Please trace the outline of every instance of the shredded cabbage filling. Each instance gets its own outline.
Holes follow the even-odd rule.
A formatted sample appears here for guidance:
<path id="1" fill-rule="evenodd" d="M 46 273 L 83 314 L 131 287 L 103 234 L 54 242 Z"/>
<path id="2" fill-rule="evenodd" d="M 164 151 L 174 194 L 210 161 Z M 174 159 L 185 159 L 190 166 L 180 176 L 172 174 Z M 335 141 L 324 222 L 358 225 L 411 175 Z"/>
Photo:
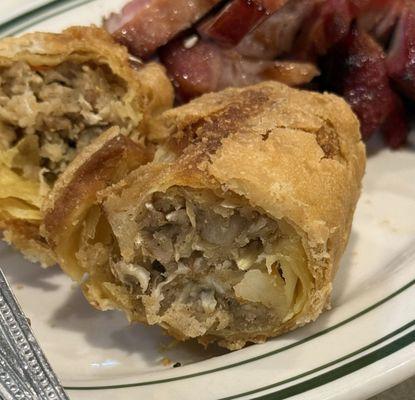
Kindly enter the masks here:
<path id="1" fill-rule="evenodd" d="M 31 67 L 25 62 L 21 61 L 0 69 L 0 162 L 23 178 L 37 180 L 39 176 L 49 184 L 53 183 L 74 157 L 78 151 L 87 145 L 96 137 L 111 126 L 119 126 L 126 134 L 137 125 L 137 117 L 131 107 L 123 101 L 126 91 L 125 84 L 111 72 L 107 66 L 90 63 L 81 64 L 68 61 L 53 67 Z"/>
<path id="2" fill-rule="evenodd" d="M 218 197 L 212 191 L 173 187 L 162 193 L 154 193 L 136 218 L 138 233 L 135 238 L 135 260 L 131 263 L 127 263 L 116 257 L 111 263 L 111 270 L 114 276 L 141 299 L 149 323 L 167 325 L 188 337 L 213 334 L 225 337 L 235 332 L 245 332 L 250 334 L 274 327 L 301 311 L 311 284 L 304 251 L 298 234 L 284 221 L 276 221 L 235 196 Z"/>

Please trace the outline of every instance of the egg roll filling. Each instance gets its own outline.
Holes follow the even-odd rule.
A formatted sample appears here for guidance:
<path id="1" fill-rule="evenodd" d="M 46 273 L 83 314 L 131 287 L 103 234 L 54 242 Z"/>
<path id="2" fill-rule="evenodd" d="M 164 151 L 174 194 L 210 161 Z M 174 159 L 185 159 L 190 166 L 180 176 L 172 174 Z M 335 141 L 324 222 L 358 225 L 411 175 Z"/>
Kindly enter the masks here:
<path id="1" fill-rule="evenodd" d="M 261 211 L 250 206 L 247 201 L 236 195 L 219 195 L 209 190 L 192 189 L 183 187 L 171 187 L 165 192 L 154 192 L 135 217 L 137 230 L 134 239 L 134 259 L 128 262 L 121 257 L 123 240 L 117 241 L 120 248 L 112 252 L 110 266 L 113 276 L 141 300 L 148 323 L 161 325 L 176 333 L 178 337 L 194 337 L 204 335 L 212 335 L 226 338 L 236 332 L 252 335 L 259 334 L 265 330 L 270 331 L 302 310 L 313 281 L 307 267 L 306 256 L 299 236 L 289 224 L 282 220 L 274 220 Z M 116 237 L 121 233 L 114 229 Z"/>
<path id="2" fill-rule="evenodd" d="M 20 177 L 37 180 L 39 176 L 48 184 L 52 184 L 76 154 L 96 137 L 111 126 L 119 126 L 122 132 L 128 133 L 138 124 L 137 117 L 131 108 L 123 99 L 127 91 L 125 83 L 112 73 L 108 67 L 91 62 L 79 64 L 69 60 L 53 67 L 33 67 L 22 60 L 9 66 L 0 68 L 0 148 L 3 152 L 0 159 L 8 167 Z"/>

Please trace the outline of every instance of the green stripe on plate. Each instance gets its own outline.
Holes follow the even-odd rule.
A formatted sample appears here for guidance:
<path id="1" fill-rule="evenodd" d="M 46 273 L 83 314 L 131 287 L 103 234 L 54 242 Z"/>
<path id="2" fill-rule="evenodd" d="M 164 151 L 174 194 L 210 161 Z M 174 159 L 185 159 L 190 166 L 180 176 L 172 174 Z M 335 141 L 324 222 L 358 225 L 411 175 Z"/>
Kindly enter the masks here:
<path id="1" fill-rule="evenodd" d="M 413 328 L 410 332 L 381 348 L 339 367 L 318 376 L 279 391 L 267 394 L 263 396 L 251 398 L 257 400 L 284 399 L 299 394 L 330 382 L 352 373 L 386 357 L 395 352 L 407 346 L 415 341 L 415 331 Z M 358 350 L 319 367 L 282 381 L 258 389 L 224 398 L 219 400 L 230 400 L 235 399 L 271 389 L 307 376 L 339 363 L 353 357 L 374 347 L 388 340 L 411 327 L 415 326 L 415 319 L 397 330 Z"/>
<path id="2" fill-rule="evenodd" d="M 413 286 L 415 282 L 415 279 L 410 282 L 393 293 L 369 307 L 350 317 L 332 326 L 291 344 L 261 355 L 244 360 L 239 362 L 208 370 L 196 373 L 169 378 L 151 381 L 139 382 L 115 385 L 101 386 L 65 386 L 65 390 L 96 390 L 115 389 L 151 385 L 170 382 L 185 379 L 191 378 L 224 370 L 246 364 L 277 354 L 300 345 L 316 338 L 324 335 L 354 320 L 380 306 L 398 295 Z"/>
<path id="3" fill-rule="evenodd" d="M 52 1 L 32 10 L 18 16 L 0 25 L 0 36 L 7 36 L 16 34 L 30 27 L 47 19 L 77 7 L 91 2 L 96 0 L 52 0 Z"/>
<path id="4" fill-rule="evenodd" d="M 235 367 L 262 359 L 282 352 L 324 335 L 354 320 L 378 307 L 409 288 L 415 283 L 415 279 L 395 292 L 369 307 L 343 321 L 328 328 L 292 344 L 258 356 L 235 363 L 209 370 L 177 377 L 159 380 L 118 385 L 102 386 L 74 387 L 70 386 L 65 387 L 66 390 L 95 390 L 125 388 L 163 383 L 168 382 L 195 377 Z M 414 341 L 413 332 L 378 350 L 370 354 L 318 377 L 275 393 L 257 399 L 284 399 L 295 394 L 308 390 L 333 380 L 359 369 L 398 350 L 408 344 L 403 344 L 411 337 L 411 343 Z M 0 25 L 0 36 L 16 34 L 30 27 L 47 19 L 96 0 L 52 0 L 52 1 L 40 7 L 12 19 Z M 256 391 L 238 395 L 239 396 L 251 394 L 266 390 L 267 388 L 261 388 Z M 270 388 L 284 384 L 280 382 L 269 387 Z M 341 361 L 340 359 L 329 364 L 332 365 Z M 393 334 L 398 334 L 399 329 Z M 350 355 L 346 356 L 346 358 L 353 357 Z M 305 376 L 314 372 L 308 372 Z M 291 379 L 299 379 L 300 376 Z M 232 399 L 236 397 L 230 397 L 226 399 Z M 324 366 L 319 369 L 328 367 Z"/>

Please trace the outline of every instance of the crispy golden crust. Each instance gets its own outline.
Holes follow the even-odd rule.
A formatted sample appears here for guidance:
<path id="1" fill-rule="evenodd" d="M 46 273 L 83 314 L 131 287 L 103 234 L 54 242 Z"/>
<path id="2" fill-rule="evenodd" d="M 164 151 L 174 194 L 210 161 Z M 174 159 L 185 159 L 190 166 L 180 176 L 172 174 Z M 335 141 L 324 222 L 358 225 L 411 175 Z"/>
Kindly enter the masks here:
<path id="1" fill-rule="evenodd" d="M 228 89 L 217 95 L 212 94 L 206 95 L 185 106 L 165 112 L 162 117 L 166 126 L 169 126 L 170 138 L 166 145 L 169 151 L 178 152 L 185 147 L 184 153 L 180 160 L 184 172 L 192 165 L 223 186 L 248 198 L 253 205 L 261 207 L 275 217 L 284 216 L 307 231 L 308 241 L 325 244 L 330 236 L 334 252 L 335 265 L 346 244 L 355 205 L 360 194 L 361 181 L 365 168 L 365 147 L 361 140 L 358 121 L 346 103 L 337 96 L 297 90 L 275 82 L 266 82 L 246 89 Z"/>
<path id="2" fill-rule="evenodd" d="M 337 96 L 300 91 L 272 82 L 241 89 L 229 89 L 220 93 L 205 95 L 185 106 L 165 112 L 161 119 L 166 135 L 171 135 L 164 147 L 174 162 L 154 162 L 132 171 L 126 178 L 101 192 L 97 197 L 118 241 L 122 259 L 130 263 L 134 257 L 134 239 L 138 228 L 131 216 L 136 215 L 152 193 L 166 191 L 173 186 L 212 190 L 220 195 L 229 191 L 247 200 L 251 206 L 277 220 L 282 219 L 292 226 L 301 238 L 307 257 L 307 267 L 313 278 L 313 287 L 302 311 L 294 317 L 269 331 L 252 336 L 234 334 L 218 343 L 233 350 L 248 342 L 259 342 L 315 319 L 328 306 L 332 280 L 349 237 L 353 215 L 359 195 L 365 167 L 365 150 L 360 137 L 358 121 L 347 104 Z M 140 311 L 139 301 L 132 298 L 122 285 L 111 279 L 106 287 L 101 276 L 96 278 L 93 270 L 91 276 L 82 287 L 92 303 L 99 308 L 117 308 L 125 311 L 131 320 L 146 321 Z M 60 227 L 46 224 L 46 232 L 60 256 L 61 265 L 72 276 L 79 280 L 77 259 L 67 255 L 75 250 L 66 246 L 65 225 Z M 204 336 L 197 339 L 204 345 L 219 339 L 212 336 Z M 164 326 L 168 333 L 180 339 L 185 339 L 177 330 Z M 108 270 L 108 266 L 101 265 L 100 270 Z M 48 212 L 53 213 L 53 206 Z M 114 287 L 118 290 L 116 297 Z"/>
<path id="3" fill-rule="evenodd" d="M 50 33 L 30 33 L 17 38 L 13 37 L 7 38 L 0 41 L 0 68 L 8 66 L 17 61 L 24 61 L 34 68 L 54 67 L 64 62 L 85 63 L 92 62 L 96 64 L 108 66 L 109 70 L 125 84 L 126 92 L 122 101 L 135 112 L 137 120 L 137 126 L 130 135 L 133 140 L 144 144 L 154 116 L 171 107 L 173 102 L 173 88 L 165 73 L 164 68 L 158 64 L 154 63 L 143 65 L 131 62 L 126 48 L 115 43 L 109 34 L 102 29 L 92 26 L 90 27 L 72 27 L 58 34 Z M 32 260 L 38 259 L 44 265 L 50 265 L 54 263 L 52 254 L 36 228 L 41 221 L 37 220 L 28 221 L 23 218 L 17 219 L 0 212 L 0 222 L 6 240 L 12 243 Z M 42 186 L 38 180 L 33 180 L 33 184 L 38 185 L 36 196 L 38 197 L 37 203 L 41 203 L 48 188 Z M 30 203 L 31 208 L 38 207 Z"/>
<path id="4" fill-rule="evenodd" d="M 75 158 L 70 165 L 57 181 L 48 199 L 44 204 L 44 217 L 42 230 L 47 234 L 49 244 L 52 249 L 56 247 L 58 243 L 67 243 L 77 225 L 89 208 L 95 204 L 97 194 L 101 190 L 110 186 L 119 180 L 130 171 L 148 162 L 152 157 L 151 153 L 147 151 L 127 137 L 123 136 L 116 128 L 112 128 L 103 134 Z M 75 278 L 79 279 L 85 271 L 77 270 L 67 272 Z M 67 263 L 60 263 L 64 268 Z"/>
<path id="5" fill-rule="evenodd" d="M 33 67 L 53 67 L 65 61 L 72 61 L 76 63 L 83 63 L 92 62 L 102 65 L 107 65 L 112 73 L 126 83 L 127 91 L 124 99 L 129 102 L 139 115 L 148 111 L 148 117 L 170 108 L 173 101 L 173 89 L 161 65 L 155 63 L 151 63 L 143 66 L 136 63 L 131 63 L 126 48 L 115 43 L 112 38 L 105 30 L 93 26 L 85 27 L 70 27 L 59 34 L 39 32 L 31 33 L 18 37 L 9 37 L 0 41 L 0 67 L 7 66 L 17 61 L 24 61 Z"/>
<path id="6" fill-rule="evenodd" d="M 11 244 L 20 249 L 24 249 L 25 256 L 28 260 L 50 266 L 56 263 L 54 252 L 49 247 L 45 239 L 39 234 L 39 225 L 30 221 L 14 219 L 8 219 L 7 216 L 1 216 L 2 219 L 0 227 L 3 231 L 4 239 L 7 243 Z"/>

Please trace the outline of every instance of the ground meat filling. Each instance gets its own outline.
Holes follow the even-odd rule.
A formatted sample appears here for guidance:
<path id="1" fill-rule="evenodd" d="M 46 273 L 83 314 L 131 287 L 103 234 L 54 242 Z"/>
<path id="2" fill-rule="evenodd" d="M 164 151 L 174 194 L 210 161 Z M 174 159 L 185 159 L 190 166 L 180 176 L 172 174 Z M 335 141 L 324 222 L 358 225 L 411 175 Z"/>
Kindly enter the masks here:
<path id="1" fill-rule="evenodd" d="M 80 64 L 68 61 L 52 68 L 44 67 L 33 68 L 24 62 L 17 62 L 8 67 L 0 68 L 0 127 L 4 142 L 8 141 L 8 147 L 19 146 L 38 154 L 38 163 L 48 183 L 52 183 L 74 157 L 77 152 L 91 142 L 91 140 L 110 127 L 116 125 L 128 133 L 135 125 L 133 114 L 122 101 L 126 91 L 125 84 L 112 74 L 107 66 L 90 63 Z"/>
<path id="2" fill-rule="evenodd" d="M 278 222 L 259 212 L 246 204 L 242 204 L 240 199 L 220 198 L 211 192 L 171 187 L 166 193 L 154 193 L 136 219 L 139 226 L 139 232 L 135 239 L 136 259 L 130 264 L 115 259 L 110 267 L 115 277 L 139 294 L 144 305 L 148 322 L 176 328 L 182 335 L 192 337 L 207 334 L 212 334 L 224 337 L 229 336 L 234 332 L 244 332 L 251 334 L 278 325 L 289 313 L 290 304 L 285 291 L 285 278 L 278 261 L 273 259 L 275 246 L 284 236 Z"/>

